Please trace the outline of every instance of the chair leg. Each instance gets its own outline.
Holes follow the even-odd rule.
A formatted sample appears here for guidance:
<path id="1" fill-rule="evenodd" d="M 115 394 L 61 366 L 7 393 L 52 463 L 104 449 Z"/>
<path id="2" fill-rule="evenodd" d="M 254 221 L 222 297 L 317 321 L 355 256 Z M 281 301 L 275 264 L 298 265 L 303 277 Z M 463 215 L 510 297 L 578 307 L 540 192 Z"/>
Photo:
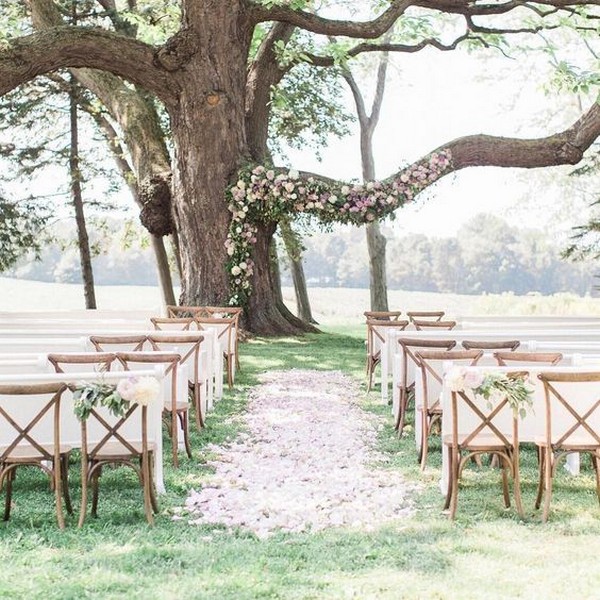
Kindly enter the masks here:
<path id="1" fill-rule="evenodd" d="M 68 471 L 69 455 L 65 454 L 61 456 L 62 465 L 61 466 L 62 488 L 65 505 L 66 510 L 69 515 L 73 515 L 73 509 L 71 501 L 68 483 Z"/>
<path id="2" fill-rule="evenodd" d="M 6 472 L 5 479 L 6 483 L 5 500 L 5 507 L 3 520 L 8 521 L 10 517 L 12 498 L 12 488 L 15 471 L 15 469 L 10 468 Z"/>
<path id="3" fill-rule="evenodd" d="M 191 448 L 189 438 L 189 429 L 188 410 L 179 414 L 179 417 L 183 433 L 185 450 L 188 458 L 192 459 L 192 455 Z"/>
<path id="4" fill-rule="evenodd" d="M 178 456 L 178 437 L 177 416 L 176 411 L 172 410 L 170 415 L 171 429 L 171 436 L 172 456 L 173 465 L 176 469 L 179 467 Z"/>
<path id="5" fill-rule="evenodd" d="M 54 483 L 55 505 L 58 525 L 60 529 L 65 529 L 65 521 L 62 507 L 63 491 L 62 487 L 63 477 L 61 466 L 62 458 L 59 459 L 53 466 L 53 470 L 52 474 Z"/>
<path id="6" fill-rule="evenodd" d="M 553 454 L 551 448 L 549 447 L 545 448 L 544 466 L 545 494 L 542 521 L 546 522 L 548 518 L 552 493 L 553 465 L 553 460 L 552 462 Z"/>
<path id="7" fill-rule="evenodd" d="M 452 453 L 452 449 L 450 446 L 448 449 L 449 462 L 448 473 L 448 482 L 443 510 L 448 510 L 450 506 L 452 494 L 452 487 L 453 465 L 452 461 L 453 459 Z"/>
<path id="8" fill-rule="evenodd" d="M 450 499 L 450 512 L 449 516 L 451 520 L 455 519 L 457 508 L 458 486 L 458 482 L 460 471 L 460 455 L 456 450 L 452 449 L 451 452 L 452 456 L 451 461 L 450 486 L 451 484 Z"/>
<path id="9" fill-rule="evenodd" d="M 88 462 L 85 456 L 83 456 L 82 459 L 81 486 L 82 486 L 81 499 L 80 513 L 79 517 L 78 526 L 80 528 L 82 527 L 86 517 L 87 506 L 88 496 L 89 476 L 88 471 Z"/>
<path id="10" fill-rule="evenodd" d="M 402 435 L 404 426 L 405 419 L 406 405 L 405 400 L 406 390 L 403 386 L 399 386 L 399 391 L 398 408 L 395 421 L 394 427 L 400 436 Z"/>
<path id="11" fill-rule="evenodd" d="M 599 466 L 598 462 L 599 458 L 597 453 L 592 453 L 591 458 L 595 473 L 596 485 L 596 491 L 599 502 L 600 502 L 600 473 Z"/>
<path id="12" fill-rule="evenodd" d="M 233 368 L 232 359 L 231 355 L 226 355 L 227 380 L 229 389 L 233 389 Z"/>
<path id="13" fill-rule="evenodd" d="M 149 486 L 150 496 L 151 503 L 154 514 L 158 514 L 159 510 L 156 494 L 156 491 L 154 481 L 154 471 L 153 466 L 154 454 L 149 452 L 149 459 L 148 469 L 150 476 Z"/>
<path id="14" fill-rule="evenodd" d="M 367 372 L 368 383 L 367 388 L 367 392 L 370 392 L 372 388 L 374 369 L 374 365 L 373 361 L 371 357 L 368 357 Z"/>
<path id="15" fill-rule="evenodd" d="M 508 470 L 509 466 L 506 458 L 502 456 L 498 458 L 502 461 L 501 467 L 502 479 L 503 496 L 505 508 L 510 508 L 510 498 L 508 482 Z"/>
<path id="16" fill-rule="evenodd" d="M 538 461 L 538 486 L 536 498 L 535 503 L 535 508 L 538 509 L 540 508 L 544 487 L 545 458 L 545 453 L 543 449 L 539 446 L 537 447 Z"/>
<path id="17" fill-rule="evenodd" d="M 421 442 L 420 461 L 420 465 L 421 471 L 424 471 L 425 469 L 428 456 L 428 449 L 429 427 L 429 421 L 426 410 L 422 410 L 422 425 Z"/>
<path id="18" fill-rule="evenodd" d="M 147 520 L 150 525 L 154 525 L 154 519 L 152 505 L 150 486 L 151 477 L 149 467 L 149 460 L 148 453 L 146 453 L 141 456 L 141 467 L 142 483 L 144 502 L 144 510 Z"/>
<path id="19" fill-rule="evenodd" d="M 100 468 L 97 468 L 94 472 L 91 479 L 92 487 L 92 503 L 91 514 L 94 518 L 97 517 L 97 511 L 99 491 L 99 484 Z"/>
<path id="20" fill-rule="evenodd" d="M 513 451 L 511 467 L 512 465 L 513 482 L 514 492 L 515 506 L 519 517 L 524 518 L 524 514 L 521 494 L 520 479 L 519 453 L 519 449 L 517 448 Z"/>

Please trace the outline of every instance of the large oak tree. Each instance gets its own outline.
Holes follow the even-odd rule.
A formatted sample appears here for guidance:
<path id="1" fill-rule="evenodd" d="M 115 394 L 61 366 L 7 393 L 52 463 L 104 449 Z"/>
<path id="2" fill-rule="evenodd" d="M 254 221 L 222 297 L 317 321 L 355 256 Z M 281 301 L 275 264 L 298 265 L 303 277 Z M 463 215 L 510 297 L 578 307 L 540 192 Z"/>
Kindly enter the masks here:
<path id="1" fill-rule="evenodd" d="M 415 51 L 427 46 L 450 47 L 434 39 L 423 39 L 411 45 L 376 41 L 415 8 L 463 16 L 466 32 L 462 39 L 494 33 L 492 26 L 478 22 L 525 9 L 542 21 L 562 12 L 572 15 L 583 7 L 593 11 L 598 0 L 544 0 L 540 2 L 467 2 L 463 0 L 392 0 L 384 3 L 379 16 L 367 21 L 335 20 L 293 6 L 307 6 L 311 3 L 238 0 L 181 0 L 181 28 L 162 45 L 153 46 L 132 36 L 131 27 L 119 21 L 116 0 L 97 0 L 113 19 L 114 29 L 64 26 L 52 0 L 29 0 L 36 32 L 0 43 L 0 95 L 38 76 L 65 68 L 76 69 L 105 104 L 113 104 L 115 120 L 132 140 L 134 161 L 138 159 L 145 206 L 144 223 L 153 234 L 162 235 L 177 230 L 183 269 L 182 302 L 186 304 L 225 304 L 230 296 L 225 244 L 231 216 L 225 196 L 227 188 L 236 181 L 236 172 L 244 163 L 261 162 L 267 157 L 268 117 L 271 88 L 285 75 L 276 53 L 297 28 L 323 36 L 339 36 L 359 40 L 345 52 L 347 57 L 374 50 Z M 600 106 L 596 102 L 569 129 L 536 140 L 474 135 L 447 142 L 442 148 L 453 160 L 444 174 L 471 166 L 538 167 L 577 162 L 600 133 Z M 248 328 L 261 332 L 295 331 L 303 325 L 280 310 L 268 266 L 269 248 L 276 222 L 260 222 L 254 252 L 253 290 L 246 313 Z M 166 161 L 167 153 L 146 134 L 156 125 L 149 103 L 135 102 L 127 95 L 132 89 L 145 90 L 161 102 L 169 116 L 174 150 L 172 165 Z M 248 61 L 256 28 L 270 26 L 252 62 Z M 333 55 L 303 55 L 317 67 L 335 64 Z M 591 14 L 591 26 L 599 16 Z M 534 32 L 537 26 L 522 29 Z"/>

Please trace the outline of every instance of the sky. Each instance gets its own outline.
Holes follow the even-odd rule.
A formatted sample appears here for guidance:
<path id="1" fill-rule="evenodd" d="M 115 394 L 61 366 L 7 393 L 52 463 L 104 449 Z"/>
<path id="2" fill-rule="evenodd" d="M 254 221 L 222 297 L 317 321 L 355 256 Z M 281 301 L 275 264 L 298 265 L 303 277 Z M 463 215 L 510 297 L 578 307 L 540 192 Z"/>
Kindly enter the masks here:
<path id="1" fill-rule="evenodd" d="M 461 52 L 441 52 L 431 49 L 414 54 L 392 56 L 393 63 L 379 124 L 373 139 L 377 177 L 386 177 L 398 169 L 401 164 L 415 160 L 447 141 L 464 135 L 480 133 L 520 137 L 544 136 L 559 130 L 575 119 L 574 99 L 543 91 L 545 60 L 511 60 L 493 52 L 486 60 Z M 493 212 L 520 226 L 542 227 L 565 198 L 565 193 L 551 184 L 569 169 L 554 168 L 541 171 L 482 167 L 468 169 L 443 179 L 412 207 L 400 210 L 393 226 L 400 231 L 421 232 L 439 236 L 451 236 L 471 216 L 479 212 Z M 298 168 L 344 179 L 360 178 L 359 138 L 356 124 L 354 134 L 342 140 L 332 140 L 319 164 L 313 153 L 289 151 L 290 161 Z M 346 91 L 348 105 L 353 108 L 352 100 Z M 581 208 L 570 212 L 580 216 Z M 563 227 L 571 226 L 563 218 Z"/>

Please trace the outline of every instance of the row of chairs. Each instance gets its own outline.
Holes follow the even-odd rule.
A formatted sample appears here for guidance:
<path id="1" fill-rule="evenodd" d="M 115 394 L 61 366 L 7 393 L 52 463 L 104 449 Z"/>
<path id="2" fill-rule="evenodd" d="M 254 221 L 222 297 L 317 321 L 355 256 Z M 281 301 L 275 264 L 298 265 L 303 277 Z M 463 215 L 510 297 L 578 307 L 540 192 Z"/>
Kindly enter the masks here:
<path id="1" fill-rule="evenodd" d="M 452 330 L 456 325 L 456 321 L 442 320 L 445 315 L 445 311 L 410 311 L 406 312 L 407 319 L 401 320 L 402 311 L 365 311 L 367 331 L 367 359 L 366 366 L 368 386 L 368 391 L 372 389 L 373 377 L 377 366 L 381 361 L 381 353 L 385 340 L 386 329 L 393 328 L 399 330 L 405 330 L 410 324 L 417 330 L 435 329 L 440 330 Z"/>
<path id="2" fill-rule="evenodd" d="M 0 385 L 0 412 L 5 430 L 2 437 L 6 440 L 12 437 L 10 443 L 0 448 L 0 485 L 5 491 L 4 521 L 8 520 L 11 514 L 13 485 L 17 470 L 24 466 L 38 467 L 49 476 L 54 494 L 55 508 L 58 525 L 62 530 L 65 526 L 63 505 L 69 515 L 74 513 L 69 491 L 68 478 L 69 458 L 73 447 L 63 441 L 61 433 L 61 407 L 66 391 L 75 387 L 62 382 Z M 102 408 L 92 408 L 87 420 L 81 420 L 81 503 L 78 526 L 82 526 L 86 517 L 88 501 L 88 487 L 92 488 L 92 515 L 96 517 L 99 492 L 99 477 L 103 468 L 108 465 L 127 466 L 134 470 L 143 490 L 144 510 L 148 523 L 153 524 L 158 507 L 153 479 L 152 464 L 155 444 L 148 432 L 148 406 L 132 403 L 123 417 L 115 417 Z M 39 427 L 48 418 L 52 421 L 51 442 Z M 132 428 L 137 432 L 134 436 L 130 435 Z M 28 415 L 23 421 L 23 412 Z"/>
<path id="3" fill-rule="evenodd" d="M 596 494 L 600 503 L 600 393 L 600 372 L 549 372 L 538 372 L 538 378 L 543 385 L 545 412 L 544 418 L 545 430 L 535 441 L 538 452 L 538 480 L 535 508 L 539 510 L 543 500 L 542 521 L 546 522 L 549 515 L 553 489 L 553 482 L 562 460 L 573 453 L 590 455 L 595 477 Z M 500 399 L 492 408 L 475 402 L 472 396 L 462 391 L 453 391 L 451 395 L 452 431 L 443 441 L 449 450 L 449 483 L 444 508 L 449 510 L 450 519 L 454 519 L 457 509 L 460 477 L 467 461 L 485 454 L 496 457 L 502 469 L 502 488 L 505 507 L 510 507 L 508 480 L 512 476 L 516 511 L 520 517 L 524 516 L 520 487 L 519 462 L 519 417 L 508 404 L 507 398 Z M 475 418 L 468 429 L 461 428 L 457 416 L 466 409 Z M 501 418 L 512 420 L 512 434 L 503 434 L 499 425 Z M 525 372 L 512 373 L 512 377 L 521 377 L 529 375 Z M 569 419 L 565 425 L 560 416 L 567 414 Z"/>

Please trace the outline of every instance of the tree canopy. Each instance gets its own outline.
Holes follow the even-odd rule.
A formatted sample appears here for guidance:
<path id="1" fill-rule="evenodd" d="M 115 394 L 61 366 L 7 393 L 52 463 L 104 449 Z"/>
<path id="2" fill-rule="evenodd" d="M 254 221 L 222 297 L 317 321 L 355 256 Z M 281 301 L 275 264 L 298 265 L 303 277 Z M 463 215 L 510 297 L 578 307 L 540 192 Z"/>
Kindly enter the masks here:
<path id="1" fill-rule="evenodd" d="M 471 47 L 493 45 L 502 49 L 505 36 L 531 35 L 563 26 L 576 27 L 586 33 L 596 29 L 599 17 L 597 1 L 546 0 L 532 3 L 506 1 L 497 3 L 432 0 L 375 2 L 348 19 L 330 18 L 327 5 L 316 7 L 311 1 L 187 0 L 169 3 L 99 0 L 88 3 L 99 23 L 90 27 L 68 25 L 61 12 L 62 4 L 53 0 L 27 0 L 33 31 L 24 23 L 19 34 L 4 40 L 0 49 L 0 95 L 37 77 L 64 68 L 73 68 L 85 85 L 100 98 L 122 130 L 139 179 L 145 225 L 155 236 L 177 231 L 183 272 L 183 301 L 192 304 L 221 304 L 230 300 L 230 278 L 237 293 L 235 274 L 248 259 L 231 265 L 228 254 L 232 215 L 224 196 L 241 179 L 237 171 L 246 164 L 250 173 L 268 159 L 267 139 L 273 87 L 299 63 L 322 69 L 341 64 L 362 53 L 378 51 L 413 52 L 432 47 L 444 52 L 462 43 Z M 479 134 L 448 141 L 428 156 L 444 156 L 448 163 L 435 177 L 426 176 L 428 185 L 448 173 L 472 166 L 535 167 L 578 163 L 600 132 L 600 106 L 596 100 L 565 130 L 532 140 Z M 255 265 L 250 276 L 254 294 L 247 300 L 247 326 L 258 331 L 289 331 L 299 326 L 277 304 L 268 267 L 269 246 L 276 224 L 273 203 L 267 200 L 249 238 Z M 162 104 L 169 117 L 173 147 L 173 160 L 154 131 L 158 118 L 147 93 Z M 319 192 L 311 191 L 308 175 L 296 184 L 318 195 L 339 198 L 343 185 L 312 176 Z M 402 181 L 430 159 L 426 158 L 395 173 L 380 184 L 385 188 Z M 445 15 L 453 22 L 448 35 L 432 30 L 426 15 Z M 347 220 L 350 206 L 325 199 L 335 212 L 325 218 Z M 162 28 L 163 36 L 152 38 L 152 23 L 165 17 L 173 26 Z M 309 36 L 311 43 L 295 49 L 293 42 L 301 32 Z M 304 210 L 308 202 L 288 204 L 291 212 Z M 398 33 L 388 41 L 380 38 L 394 27 Z M 370 192 L 356 202 L 374 201 Z"/>

